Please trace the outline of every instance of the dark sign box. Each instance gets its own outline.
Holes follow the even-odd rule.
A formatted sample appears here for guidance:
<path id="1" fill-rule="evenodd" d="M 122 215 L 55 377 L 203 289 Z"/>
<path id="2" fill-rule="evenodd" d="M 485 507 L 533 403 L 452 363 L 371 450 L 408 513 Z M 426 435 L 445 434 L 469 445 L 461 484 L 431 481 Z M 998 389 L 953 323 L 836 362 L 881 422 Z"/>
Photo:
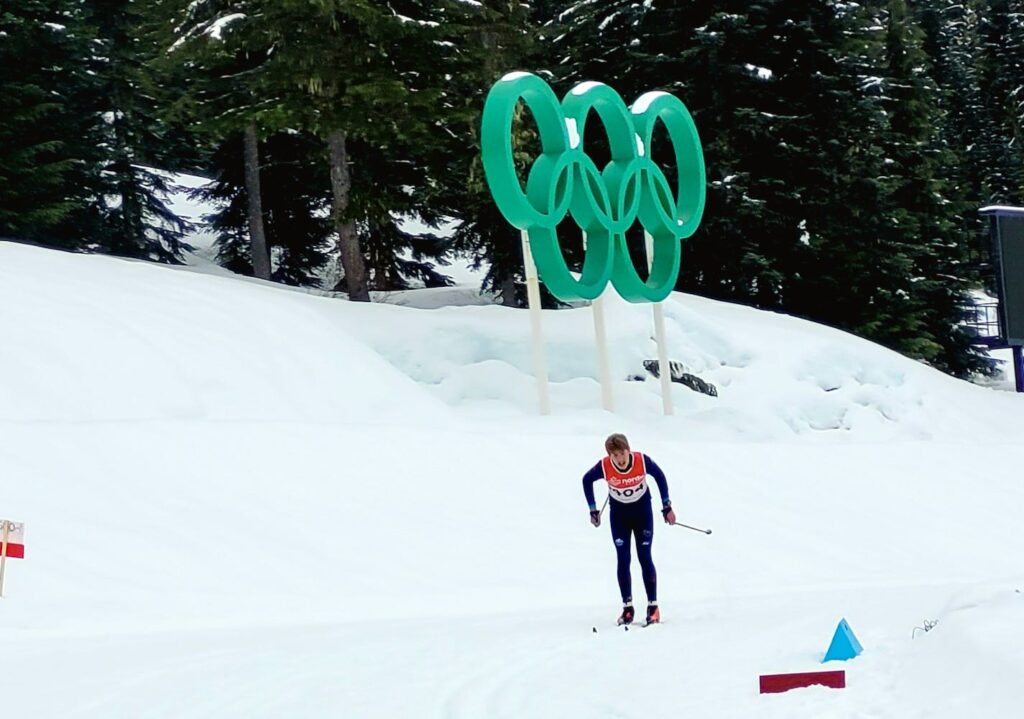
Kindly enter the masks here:
<path id="1" fill-rule="evenodd" d="M 992 206 L 980 209 L 981 214 L 990 218 L 990 233 L 992 241 L 992 254 L 999 304 L 1000 330 L 1007 346 L 1024 346 L 1024 208 Z"/>

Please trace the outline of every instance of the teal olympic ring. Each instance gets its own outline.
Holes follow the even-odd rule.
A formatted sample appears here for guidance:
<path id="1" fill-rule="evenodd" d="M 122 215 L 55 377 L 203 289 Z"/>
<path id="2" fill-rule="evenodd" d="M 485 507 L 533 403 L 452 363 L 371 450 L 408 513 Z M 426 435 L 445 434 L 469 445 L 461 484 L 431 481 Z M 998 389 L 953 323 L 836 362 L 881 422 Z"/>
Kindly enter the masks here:
<path id="1" fill-rule="evenodd" d="M 694 121 L 683 102 L 668 93 L 650 92 L 639 97 L 629 109 L 615 90 L 601 83 L 583 83 L 570 90 L 561 103 L 545 81 L 529 72 L 509 73 L 491 88 L 483 110 L 481 142 L 484 171 L 494 200 L 508 223 L 528 233 L 538 272 L 551 293 L 562 301 L 599 298 L 609 280 L 624 299 L 633 302 L 657 302 L 666 298 L 675 286 L 680 266 L 681 241 L 696 232 L 704 212 L 706 186 L 703 152 Z M 528 171 L 525 192 L 515 170 L 511 133 L 516 106 L 520 99 L 530 109 L 538 128 L 542 153 Z M 587 236 L 587 246 L 581 274 L 577 278 L 569 271 L 558 243 L 557 227 L 568 214 Z M 628 254 L 625 233 L 637 220 L 653 238 L 653 263 L 646 283 L 638 274 Z M 678 173 L 678 186 L 674 193 L 665 175 L 648 154 L 657 121 L 662 121 L 673 147 Z M 592 109 L 605 127 L 612 158 L 604 168 L 598 168 L 583 148 L 584 127 Z"/>

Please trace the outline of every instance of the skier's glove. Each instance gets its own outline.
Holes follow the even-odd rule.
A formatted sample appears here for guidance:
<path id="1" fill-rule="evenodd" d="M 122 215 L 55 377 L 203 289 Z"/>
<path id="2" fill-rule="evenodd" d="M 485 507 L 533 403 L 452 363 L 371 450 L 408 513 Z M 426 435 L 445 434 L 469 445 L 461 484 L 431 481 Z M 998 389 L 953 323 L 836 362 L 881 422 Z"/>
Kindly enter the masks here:
<path id="1" fill-rule="evenodd" d="M 666 503 L 663 507 L 662 511 L 663 517 L 665 522 L 669 524 L 674 524 L 676 518 L 674 512 L 672 508 L 671 503 Z"/>
<path id="2" fill-rule="evenodd" d="M 601 520 L 601 513 L 595 509 L 590 511 L 590 521 L 594 527 L 599 527 Z"/>

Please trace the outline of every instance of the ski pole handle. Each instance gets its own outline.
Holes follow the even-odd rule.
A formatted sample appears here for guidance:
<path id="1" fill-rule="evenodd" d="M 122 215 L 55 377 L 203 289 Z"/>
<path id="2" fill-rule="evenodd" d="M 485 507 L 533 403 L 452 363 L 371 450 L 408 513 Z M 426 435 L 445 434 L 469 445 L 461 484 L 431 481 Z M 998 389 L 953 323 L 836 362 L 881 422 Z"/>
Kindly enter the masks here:
<path id="1" fill-rule="evenodd" d="M 713 532 L 709 529 L 703 529 L 678 522 L 674 522 L 672 526 L 677 526 L 700 532 L 709 535 Z"/>
<path id="2" fill-rule="evenodd" d="M 602 517 L 604 510 L 608 503 L 608 499 L 607 497 L 600 510 L 594 509 L 590 510 L 590 519 L 591 523 L 595 528 L 600 526 Z"/>

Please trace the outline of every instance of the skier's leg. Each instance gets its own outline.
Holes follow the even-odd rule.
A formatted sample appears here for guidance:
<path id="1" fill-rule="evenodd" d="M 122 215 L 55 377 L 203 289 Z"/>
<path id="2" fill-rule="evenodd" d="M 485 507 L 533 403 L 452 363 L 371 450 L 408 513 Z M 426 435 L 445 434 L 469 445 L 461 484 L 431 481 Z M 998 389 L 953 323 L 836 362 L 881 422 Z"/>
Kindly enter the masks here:
<path id="1" fill-rule="evenodd" d="M 634 530 L 636 540 L 638 560 L 640 564 L 648 602 L 657 602 L 657 578 L 656 571 L 652 556 L 653 528 L 653 513 L 650 503 L 645 503 L 642 515 L 639 518 Z"/>
<path id="2" fill-rule="evenodd" d="M 631 576 L 630 569 L 631 557 L 630 540 L 631 534 L 629 525 L 626 521 L 626 512 L 618 511 L 613 506 L 609 515 L 609 523 L 613 540 L 616 548 L 617 562 L 617 577 L 621 595 L 624 604 L 632 603 L 631 591 Z"/>

